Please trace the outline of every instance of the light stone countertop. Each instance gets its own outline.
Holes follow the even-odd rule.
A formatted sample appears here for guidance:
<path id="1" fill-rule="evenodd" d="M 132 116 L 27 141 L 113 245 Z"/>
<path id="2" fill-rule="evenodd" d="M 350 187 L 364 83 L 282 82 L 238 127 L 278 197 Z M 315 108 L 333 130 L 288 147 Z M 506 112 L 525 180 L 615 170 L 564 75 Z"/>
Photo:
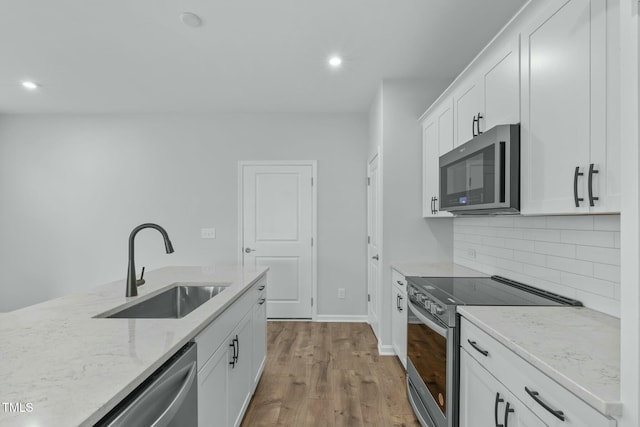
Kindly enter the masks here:
<path id="1" fill-rule="evenodd" d="M 145 276 L 146 284 L 139 288 L 139 297 L 125 298 L 125 281 L 121 280 L 15 311 L 0 315 L 0 402 L 31 403 L 34 410 L 25 413 L 7 412 L 0 405 L 0 426 L 24 427 L 93 425 L 145 379 L 217 317 L 243 293 L 251 287 L 269 268 L 259 268 L 210 266 L 206 267 L 168 267 L 148 272 Z M 113 319 L 92 317 L 124 304 L 131 305 L 148 295 L 153 294 L 177 282 L 225 284 L 229 287 L 182 319 Z"/>
<path id="2" fill-rule="evenodd" d="M 519 307 L 459 306 L 457 310 L 460 314 L 551 378 L 596 409 L 606 415 L 621 415 L 622 405 L 620 401 L 620 321 L 616 318 L 587 308 L 565 307 Z"/>
<path id="3" fill-rule="evenodd" d="M 392 262 L 391 267 L 406 277 L 409 276 L 432 277 L 490 277 L 486 274 L 451 262 L 423 262 L 412 261 L 408 262 Z"/>

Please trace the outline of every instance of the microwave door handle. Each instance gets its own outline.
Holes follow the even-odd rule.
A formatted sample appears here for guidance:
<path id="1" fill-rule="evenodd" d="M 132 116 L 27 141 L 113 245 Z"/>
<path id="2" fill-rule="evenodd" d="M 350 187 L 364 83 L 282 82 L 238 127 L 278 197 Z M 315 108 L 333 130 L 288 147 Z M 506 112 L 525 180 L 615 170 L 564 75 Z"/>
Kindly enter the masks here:
<path id="1" fill-rule="evenodd" d="M 441 325 L 439 321 L 435 321 L 430 319 L 423 315 L 415 305 L 408 299 L 408 305 L 411 309 L 411 311 L 420 321 L 428 326 L 432 329 L 437 333 L 446 339 L 447 337 L 447 329 Z"/>

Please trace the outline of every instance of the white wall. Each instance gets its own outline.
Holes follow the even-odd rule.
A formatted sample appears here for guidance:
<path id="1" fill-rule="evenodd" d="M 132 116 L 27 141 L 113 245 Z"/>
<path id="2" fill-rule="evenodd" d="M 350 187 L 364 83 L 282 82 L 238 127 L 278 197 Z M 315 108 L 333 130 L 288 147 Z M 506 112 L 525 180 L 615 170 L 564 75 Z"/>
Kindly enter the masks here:
<path id="1" fill-rule="evenodd" d="M 382 347 L 391 346 L 391 302 L 392 296 L 390 264 L 395 261 L 450 261 L 452 257 L 452 224 L 450 220 L 426 220 L 422 218 L 422 144 L 421 127 L 417 119 L 445 88 L 449 82 L 442 80 L 384 80 L 370 112 L 370 125 L 369 150 L 375 149 L 376 143 L 381 148 L 382 216 L 381 290 L 380 299 L 382 303 L 379 341 Z"/>
<path id="2" fill-rule="evenodd" d="M 586 306 L 620 318 L 620 215 L 600 215 L 596 216 L 485 217 L 454 218 L 454 262 L 486 273 L 499 275 L 579 300 Z"/>
<path id="3" fill-rule="evenodd" d="M 365 166 L 362 160 L 367 154 L 367 123 L 365 115 L 298 115 L 294 114 L 230 115 L 156 115 L 0 116 L 0 133 L 0 311 L 5 311 L 126 277 L 127 239 L 132 227 L 144 222 L 157 222 L 167 229 L 177 252 L 166 256 L 159 233 L 145 230 L 136 238 L 136 264 L 151 269 L 167 265 L 237 264 L 237 161 L 242 160 L 318 160 L 318 314 L 366 314 L 366 276 L 364 272 L 366 228 Z M 200 240 L 200 227 L 216 227 L 216 240 Z M 347 288 L 345 300 L 337 300 L 337 287 Z"/>

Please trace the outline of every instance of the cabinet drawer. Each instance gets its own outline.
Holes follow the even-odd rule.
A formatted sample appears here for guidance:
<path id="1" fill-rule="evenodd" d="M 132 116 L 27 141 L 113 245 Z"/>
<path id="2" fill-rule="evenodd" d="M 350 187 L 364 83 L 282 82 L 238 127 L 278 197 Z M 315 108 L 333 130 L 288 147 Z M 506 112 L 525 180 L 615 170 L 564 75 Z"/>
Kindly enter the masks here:
<path id="1" fill-rule="evenodd" d="M 461 317 L 461 326 L 460 345 L 514 394 L 521 401 L 549 426 L 592 427 L 615 427 L 616 421 L 602 414 L 553 380 L 466 319 Z M 562 411 L 566 420 L 562 421 L 534 399 L 528 390 L 539 394 L 535 397 L 553 410 Z"/>
<path id="2" fill-rule="evenodd" d="M 398 285 L 401 290 L 402 288 L 406 294 L 406 289 L 407 283 L 405 277 L 394 269 L 392 269 L 392 282 L 394 285 Z"/>
<path id="3" fill-rule="evenodd" d="M 250 311 L 255 302 L 255 288 L 261 283 L 257 282 L 252 288 L 247 291 L 208 326 L 193 339 L 197 344 L 198 370 L 200 370 L 213 354 L 220 345 L 224 343 L 225 338 L 230 334 L 242 319 L 246 313 Z"/>

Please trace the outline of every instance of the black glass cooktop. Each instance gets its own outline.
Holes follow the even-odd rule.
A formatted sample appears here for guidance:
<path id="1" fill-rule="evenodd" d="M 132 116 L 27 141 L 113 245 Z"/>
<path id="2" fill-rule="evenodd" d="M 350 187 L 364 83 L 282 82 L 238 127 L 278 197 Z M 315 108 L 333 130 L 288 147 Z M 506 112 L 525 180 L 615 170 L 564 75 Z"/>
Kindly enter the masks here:
<path id="1" fill-rule="evenodd" d="M 489 277 L 408 277 L 407 280 L 415 285 L 421 291 L 447 305 L 501 305 L 524 306 L 546 306 L 567 305 L 582 306 L 580 302 L 569 298 L 497 276 Z"/>

